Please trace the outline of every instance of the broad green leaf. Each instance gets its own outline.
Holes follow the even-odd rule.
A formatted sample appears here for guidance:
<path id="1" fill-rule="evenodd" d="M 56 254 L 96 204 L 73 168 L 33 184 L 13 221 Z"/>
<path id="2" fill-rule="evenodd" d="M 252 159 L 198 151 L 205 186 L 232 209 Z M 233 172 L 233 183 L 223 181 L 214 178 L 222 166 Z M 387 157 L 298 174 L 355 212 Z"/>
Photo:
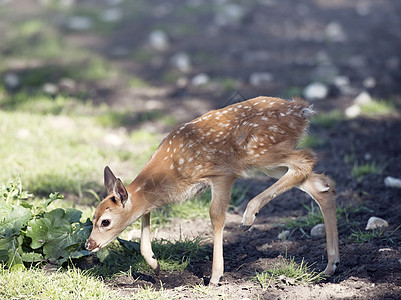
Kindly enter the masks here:
<path id="1" fill-rule="evenodd" d="M 78 223 L 80 221 L 82 214 L 82 212 L 76 209 L 72 208 L 67 208 L 66 212 L 65 213 L 65 219 L 66 219 L 71 223 Z"/>
<path id="2" fill-rule="evenodd" d="M 135 251 L 140 252 L 140 244 L 138 242 L 134 242 L 125 240 L 118 238 L 117 237 L 118 242 L 125 248 L 131 252 Z"/>
<path id="3" fill-rule="evenodd" d="M 27 223 L 31 217 L 31 213 L 29 209 L 19 206 L 11 206 L 5 203 L 0 203 L 0 236 L 6 237 L 10 237 L 14 234 L 19 234 L 22 227 L 24 227 Z"/>
<path id="4" fill-rule="evenodd" d="M 32 239 L 31 246 L 32 249 L 37 249 L 43 246 L 43 252 L 46 259 L 58 259 L 62 257 L 66 258 L 70 256 L 70 252 L 78 251 L 82 246 L 83 241 L 89 236 L 90 227 L 86 226 L 82 226 L 78 222 L 81 216 L 81 212 L 74 209 L 69 209 L 66 211 L 60 208 L 44 214 L 43 218 L 30 221 L 28 226 L 26 235 Z"/>
<path id="5" fill-rule="evenodd" d="M 28 224 L 27 230 L 26 232 L 26 236 L 30 237 L 32 240 L 30 247 L 33 249 L 37 249 L 43 246 L 46 242 L 48 237 L 47 238 L 47 233 L 51 224 L 50 220 L 45 218 L 40 218 L 42 219 L 31 220 Z"/>
<path id="6" fill-rule="evenodd" d="M 19 246 L 19 241 L 20 239 L 14 236 L 12 236 L 12 237 L 0 239 L 0 260 L 6 262 L 7 266 L 12 266 L 16 264 L 22 264 L 23 262 L 19 252 L 18 251 Z"/>
<path id="7" fill-rule="evenodd" d="M 29 252 L 25 252 L 21 254 L 21 257 L 24 262 L 32 263 L 34 262 L 38 262 L 43 260 L 43 255 L 39 254 L 41 253 Z"/>

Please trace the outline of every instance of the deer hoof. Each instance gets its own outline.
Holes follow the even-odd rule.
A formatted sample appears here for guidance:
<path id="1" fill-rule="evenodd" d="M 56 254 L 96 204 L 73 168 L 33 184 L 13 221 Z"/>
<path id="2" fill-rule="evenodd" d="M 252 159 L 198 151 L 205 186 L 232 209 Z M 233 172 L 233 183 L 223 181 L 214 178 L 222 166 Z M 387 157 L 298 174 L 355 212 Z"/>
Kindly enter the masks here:
<path id="1" fill-rule="evenodd" d="M 247 231 L 251 226 L 252 225 L 244 225 L 242 222 L 240 225 L 240 229 L 243 231 Z"/>

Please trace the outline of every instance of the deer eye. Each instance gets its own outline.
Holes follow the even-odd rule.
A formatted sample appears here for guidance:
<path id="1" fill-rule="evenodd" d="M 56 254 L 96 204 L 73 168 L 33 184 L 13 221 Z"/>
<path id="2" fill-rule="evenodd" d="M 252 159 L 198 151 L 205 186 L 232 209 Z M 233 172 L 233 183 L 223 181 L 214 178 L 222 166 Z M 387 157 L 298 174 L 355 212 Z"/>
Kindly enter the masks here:
<path id="1" fill-rule="evenodd" d="M 101 223 L 102 227 L 108 227 L 110 224 L 110 220 L 105 219 L 105 221 L 104 219 Z"/>

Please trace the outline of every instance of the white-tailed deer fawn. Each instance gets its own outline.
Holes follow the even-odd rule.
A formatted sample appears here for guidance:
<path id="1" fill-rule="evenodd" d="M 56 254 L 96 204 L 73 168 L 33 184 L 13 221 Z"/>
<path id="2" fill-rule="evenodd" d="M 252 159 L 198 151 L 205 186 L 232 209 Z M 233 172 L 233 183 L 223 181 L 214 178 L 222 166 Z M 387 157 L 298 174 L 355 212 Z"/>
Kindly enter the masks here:
<path id="1" fill-rule="evenodd" d="M 296 150 L 299 140 L 304 135 L 309 122 L 308 117 L 314 114 L 309 104 L 299 99 L 288 101 L 282 99 L 265 97 L 259 97 L 210 112 L 192 121 L 177 127 L 162 142 L 140 173 L 131 184 L 126 187 L 116 178 L 108 167 L 105 168 L 104 179 L 108 195 L 98 206 L 93 217 L 93 229 L 85 248 L 94 252 L 104 247 L 120 234 L 126 227 L 141 217 L 142 221 L 141 242 L 141 253 L 157 275 L 160 268 L 151 248 L 150 227 L 150 211 L 166 204 L 181 202 L 191 197 L 206 186 L 210 186 L 212 191 L 210 210 L 210 216 L 214 234 L 214 245 L 211 284 L 217 284 L 223 274 L 224 267 L 223 256 L 223 231 L 225 216 L 231 196 L 231 186 L 237 177 L 245 176 L 248 171 L 258 169 L 279 180 L 249 202 L 243 216 L 241 227 L 244 231 L 252 225 L 259 210 L 276 196 L 294 187 L 301 189 L 310 195 L 319 205 L 323 214 L 325 225 L 327 244 L 328 263 L 324 272 L 328 275 L 333 274 L 339 262 L 338 237 L 334 189 L 332 181 L 324 175 L 312 172 L 316 162 L 315 154 L 310 149 Z"/>

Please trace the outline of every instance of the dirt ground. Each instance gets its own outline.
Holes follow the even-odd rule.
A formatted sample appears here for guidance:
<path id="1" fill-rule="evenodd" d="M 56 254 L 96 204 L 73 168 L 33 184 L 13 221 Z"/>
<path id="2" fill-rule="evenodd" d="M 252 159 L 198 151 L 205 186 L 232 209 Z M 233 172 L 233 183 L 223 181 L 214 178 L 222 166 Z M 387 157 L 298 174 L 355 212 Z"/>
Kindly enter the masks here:
<path id="1" fill-rule="evenodd" d="M 374 97 L 394 100 L 399 111 L 401 100 L 401 2 L 389 0 L 332 1 L 328 0 L 254 0 L 246 4 L 239 1 L 212 1 L 209 7 L 200 1 L 153 1 L 140 2 L 132 18 L 127 11 L 123 20 L 107 37 L 86 33 L 63 32 L 69 42 L 92 49 L 132 74 L 150 82 L 152 87 L 128 88 L 121 82 L 113 82 L 93 87 L 92 96 L 95 102 L 123 106 L 134 112 L 146 111 L 150 107 L 155 107 L 175 116 L 178 121 L 187 121 L 210 109 L 258 95 L 289 97 L 302 94 L 303 88 L 311 82 L 320 81 L 326 84 L 329 93 L 324 100 L 312 101 L 317 111 L 347 108 L 361 91 L 366 90 Z M 220 285 L 214 290 L 230 299 L 401 299 L 401 228 L 392 235 L 392 240 L 379 238 L 367 243 L 354 243 L 349 238 L 352 232 L 351 223 L 363 230 L 369 217 L 377 216 L 390 222 L 386 234 L 401 226 L 401 190 L 384 186 L 385 176 L 401 177 L 401 118 L 395 115 L 391 117 L 369 119 L 360 117 L 343 121 L 328 129 L 312 125 L 310 132 L 326 141 L 316 149 L 320 160 L 316 169 L 331 176 L 336 184 L 338 205 L 367 208 L 349 215 L 349 220 L 339 220 L 341 264 L 334 276 L 319 284 L 270 288 L 265 291 L 257 284 L 248 280 L 256 270 L 263 270 L 285 253 L 299 261 L 304 260 L 319 270 L 323 270 L 326 263 L 325 239 L 309 239 L 296 230 L 285 242 L 276 237 L 285 228 L 282 219 L 305 216 L 306 212 L 302 205 L 311 203 L 308 196 L 297 190 L 290 191 L 274 200 L 262 210 L 250 231 L 242 232 L 239 228 L 243 210 L 239 209 L 228 212 L 224 240 L 225 274 Z M 150 283 L 167 290 L 202 282 L 211 274 L 211 261 L 206 261 L 180 274 L 161 272 L 160 277 L 118 278 L 112 285 L 126 291 Z M 210 242 L 211 232 L 210 224 L 203 220 L 177 220 L 170 227 L 158 230 L 157 237 L 178 238 L 180 230 L 183 236 L 205 236 Z M 386 167 L 381 174 L 371 174 L 358 181 L 351 174 L 353 163 L 347 163 L 345 157 L 352 155 L 357 162 L 375 162 Z M 151 49 L 148 40 L 150 32 L 161 27 L 169 35 L 169 48 L 159 52 Z M 239 180 L 236 185 L 248 187 L 246 199 L 250 199 L 273 183 L 267 179 L 258 178 L 253 180 Z M 188 70 L 177 71 L 172 59 L 179 52 L 189 56 L 191 65 Z M 135 124 L 134 128 L 143 128 L 155 131 L 167 132 L 168 128 L 152 124 Z M 210 82 L 205 85 L 194 84 L 193 79 L 201 73 L 208 74 Z M 104 7 L 123 5 L 124 1 L 101 1 Z M 181 299 L 190 299 L 196 296 L 184 289 L 180 293 Z M 89 0 L 80 2 L 87 7 L 98 5 Z M 124 54 L 126 49 L 137 54 L 128 56 Z M 152 53 L 151 60 L 139 53 Z M 255 73 L 267 73 L 256 80 Z"/>

